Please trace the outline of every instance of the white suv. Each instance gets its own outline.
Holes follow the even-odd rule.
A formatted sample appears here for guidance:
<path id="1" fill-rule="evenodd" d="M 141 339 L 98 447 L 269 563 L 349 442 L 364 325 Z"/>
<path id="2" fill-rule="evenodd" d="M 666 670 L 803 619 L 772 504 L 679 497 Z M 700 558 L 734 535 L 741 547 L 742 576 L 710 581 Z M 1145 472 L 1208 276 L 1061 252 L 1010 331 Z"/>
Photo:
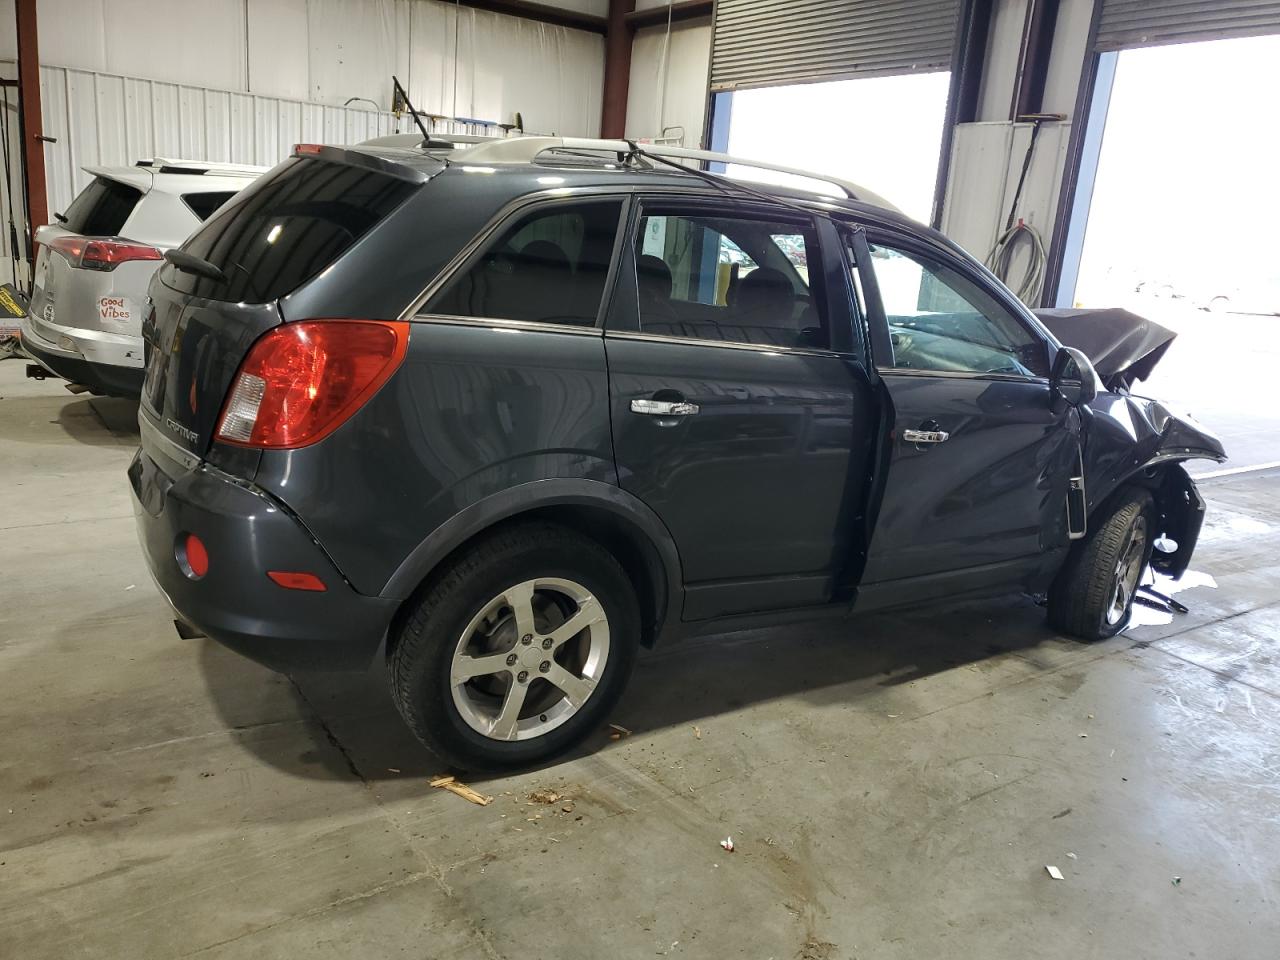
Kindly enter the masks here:
<path id="1" fill-rule="evenodd" d="M 47 371 L 101 394 L 138 397 L 143 379 L 142 320 L 147 287 L 166 250 L 181 244 L 203 221 L 268 168 L 238 165 L 154 159 L 140 161 L 134 167 L 84 167 L 94 178 L 55 222 L 40 228 L 35 235 L 39 246 L 29 313 L 22 323 L 22 349 Z"/>

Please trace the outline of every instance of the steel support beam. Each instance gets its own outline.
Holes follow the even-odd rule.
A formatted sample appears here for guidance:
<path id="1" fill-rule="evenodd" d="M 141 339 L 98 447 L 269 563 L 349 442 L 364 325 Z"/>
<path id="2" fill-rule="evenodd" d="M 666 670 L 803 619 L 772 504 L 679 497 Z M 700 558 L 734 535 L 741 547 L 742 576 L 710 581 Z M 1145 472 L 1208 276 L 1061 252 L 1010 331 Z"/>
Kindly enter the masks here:
<path id="1" fill-rule="evenodd" d="M 30 268 L 34 263 L 34 230 L 48 222 L 48 210 L 42 122 L 36 0 L 16 0 L 16 17 L 20 113 L 20 127 L 22 142 L 22 162 L 24 166 L 28 239 L 28 263 Z"/>
<path id="2" fill-rule="evenodd" d="M 1024 116 L 1039 114 L 1042 110 L 1042 104 L 1060 5 L 1059 0 L 1030 0 L 1027 9 L 1011 110 L 1011 119 L 1015 121 Z"/>
<path id="3" fill-rule="evenodd" d="M 948 97 L 931 220 L 931 225 L 938 229 L 941 224 L 947 184 L 950 173 L 955 128 L 959 124 L 972 122 L 976 119 L 981 81 L 985 69 L 989 31 L 992 13 L 992 0 L 961 0 L 956 39 L 952 56 L 951 79 Z"/>
<path id="4" fill-rule="evenodd" d="M 627 15 L 634 11 L 635 0 L 610 0 L 606 41 L 601 137 L 608 139 L 616 139 L 625 136 L 625 132 L 632 50 L 632 32 L 628 28 Z"/>

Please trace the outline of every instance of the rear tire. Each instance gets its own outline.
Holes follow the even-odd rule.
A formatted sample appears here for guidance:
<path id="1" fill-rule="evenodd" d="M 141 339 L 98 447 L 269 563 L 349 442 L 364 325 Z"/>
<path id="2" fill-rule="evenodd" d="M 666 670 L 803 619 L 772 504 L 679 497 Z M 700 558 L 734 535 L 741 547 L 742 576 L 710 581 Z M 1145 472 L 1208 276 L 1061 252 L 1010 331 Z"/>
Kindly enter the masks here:
<path id="1" fill-rule="evenodd" d="M 570 749 L 597 727 L 614 705 L 625 686 L 639 647 L 640 619 L 636 595 L 620 562 L 598 543 L 562 527 L 545 523 L 524 523 L 496 531 L 469 547 L 429 584 L 399 628 L 389 661 L 392 695 L 400 713 L 416 737 L 451 766 L 474 771 L 496 771 L 535 764 Z"/>
<path id="2" fill-rule="evenodd" d="M 1109 510 L 1093 521 L 1087 538 L 1074 546 L 1049 592 L 1048 615 L 1050 626 L 1087 642 L 1110 638 L 1127 626 L 1138 583 L 1149 561 L 1155 536 L 1153 501 L 1148 491 L 1138 488 L 1124 488 L 1113 500 Z"/>

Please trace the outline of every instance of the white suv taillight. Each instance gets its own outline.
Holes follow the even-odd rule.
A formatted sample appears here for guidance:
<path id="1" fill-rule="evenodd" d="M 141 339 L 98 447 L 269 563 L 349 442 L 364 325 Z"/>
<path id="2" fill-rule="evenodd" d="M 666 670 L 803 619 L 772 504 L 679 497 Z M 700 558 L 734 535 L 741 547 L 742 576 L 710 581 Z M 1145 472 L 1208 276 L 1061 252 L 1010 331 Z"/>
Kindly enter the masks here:
<path id="1" fill-rule="evenodd" d="M 163 259 L 162 252 L 152 246 L 114 239 L 91 239 L 75 236 L 62 236 L 49 243 L 50 248 L 64 256 L 73 267 L 102 271 L 113 271 L 120 263 L 145 260 L 154 261 Z"/>

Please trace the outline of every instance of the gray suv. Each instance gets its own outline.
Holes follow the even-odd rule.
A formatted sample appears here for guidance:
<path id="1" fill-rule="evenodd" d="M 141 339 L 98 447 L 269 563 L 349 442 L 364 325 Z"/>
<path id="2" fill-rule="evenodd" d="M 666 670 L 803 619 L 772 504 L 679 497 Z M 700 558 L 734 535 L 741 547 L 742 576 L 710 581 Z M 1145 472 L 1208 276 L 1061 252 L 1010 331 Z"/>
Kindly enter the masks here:
<path id="1" fill-rule="evenodd" d="M 613 142 L 528 137 L 488 144 L 295 148 L 295 154 L 215 213 L 158 271 L 149 288 L 140 449 L 129 469 L 142 548 L 185 636 L 206 635 L 279 670 L 364 668 L 384 655 L 394 700 L 415 735 L 460 768 L 493 769 L 534 763 L 567 749 L 601 722 L 621 692 L 639 649 L 680 636 L 1007 591 L 1047 592 L 1051 623 L 1086 640 L 1122 630 L 1145 567 L 1180 576 L 1193 552 L 1205 507 L 1179 461 L 1225 456 L 1215 437 L 1156 402 L 1132 396 L 1124 370 L 1100 376 L 1082 352 L 1063 345 L 972 257 L 851 184 L 837 197 L 782 187 L 755 188 L 677 163 L 723 156 Z"/>

